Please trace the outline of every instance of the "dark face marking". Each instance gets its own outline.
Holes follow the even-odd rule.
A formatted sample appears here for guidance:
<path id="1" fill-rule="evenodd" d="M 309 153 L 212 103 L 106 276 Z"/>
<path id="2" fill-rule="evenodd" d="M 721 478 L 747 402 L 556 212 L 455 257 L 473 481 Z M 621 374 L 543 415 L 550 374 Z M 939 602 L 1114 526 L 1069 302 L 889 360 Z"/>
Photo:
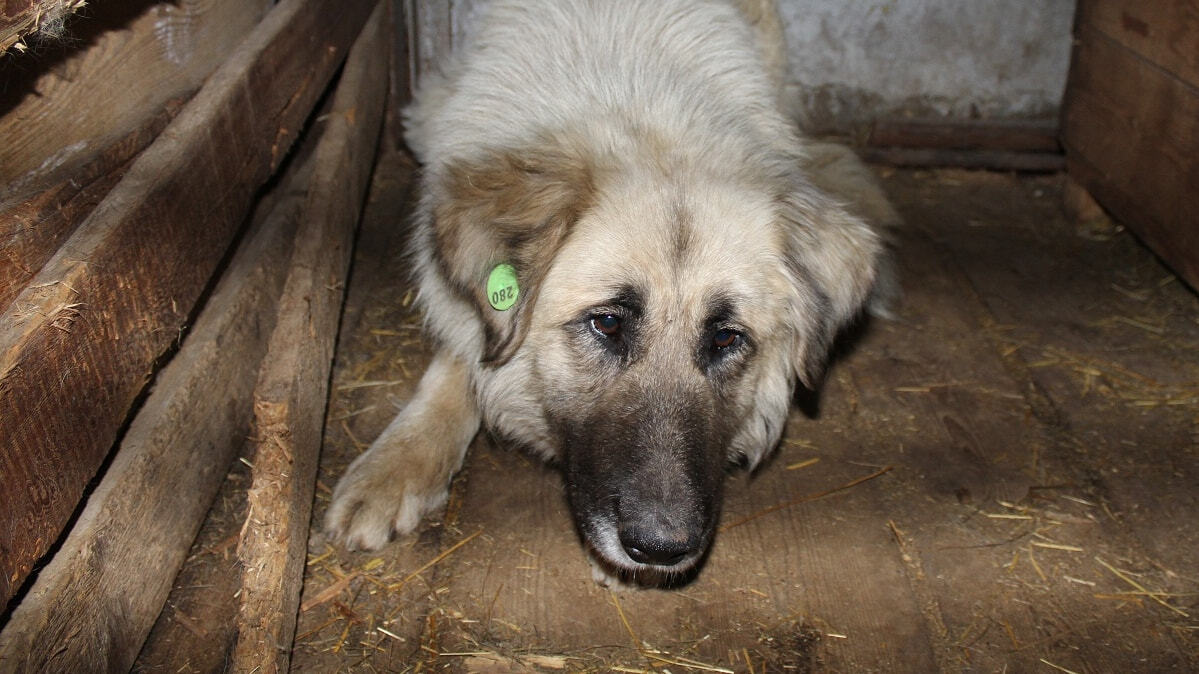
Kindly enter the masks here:
<path id="1" fill-rule="evenodd" d="M 665 387 L 653 391 L 623 383 L 609 389 L 591 415 L 561 428 L 565 453 L 564 468 L 570 504 L 581 532 L 602 559 L 617 569 L 660 572 L 687 571 L 701 558 L 709 546 L 720 507 L 725 466 L 724 450 L 727 434 L 719 422 L 712 397 L 687 387 Z"/>
<path id="2" fill-rule="evenodd" d="M 699 323 L 686 328 L 666 327 L 643 290 L 627 286 L 615 290 L 609 300 L 587 309 L 563 326 L 577 362 L 572 381 L 554 382 L 563 389 L 548 391 L 546 413 L 561 440 L 562 460 L 569 500 L 581 533 L 610 570 L 649 576 L 683 574 L 695 568 L 710 546 L 721 502 L 723 481 L 728 467 L 728 446 L 741 422 L 735 387 L 756 352 L 749 328 L 742 323 L 733 297 L 716 293 L 706 301 Z"/>
<path id="3" fill-rule="evenodd" d="M 644 303 L 639 292 L 627 286 L 619 289 L 606 302 L 587 309 L 564 327 L 573 336 L 572 345 L 579 358 L 591 362 L 602 360 L 601 356 L 607 355 L 626 365 L 631 356 L 630 348 L 638 340 L 643 317 Z M 602 349 L 602 353 L 597 352 L 597 348 Z"/>
<path id="4" fill-rule="evenodd" d="M 695 360 L 720 392 L 743 373 L 755 351 L 748 328 L 744 326 L 735 309 L 736 304 L 732 298 L 722 293 L 716 293 L 707 302 L 707 316 L 702 333 L 703 337 L 696 350 Z"/>

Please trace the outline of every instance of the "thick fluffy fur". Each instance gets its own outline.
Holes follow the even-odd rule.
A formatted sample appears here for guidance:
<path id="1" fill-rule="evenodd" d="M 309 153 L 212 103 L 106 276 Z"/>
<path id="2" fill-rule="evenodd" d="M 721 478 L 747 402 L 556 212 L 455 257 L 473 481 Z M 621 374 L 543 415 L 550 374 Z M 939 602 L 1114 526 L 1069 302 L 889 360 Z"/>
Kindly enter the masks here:
<path id="1" fill-rule="evenodd" d="M 754 466 L 778 443 L 797 383 L 816 386 L 832 339 L 861 309 L 873 291 L 882 244 L 867 220 L 886 225 L 895 214 L 852 154 L 835 146 L 804 144 L 779 103 L 784 47 L 771 0 L 496 0 L 467 46 L 441 77 L 426 85 L 407 114 L 407 140 L 424 167 L 414 246 L 421 300 L 439 350 L 414 399 L 338 484 L 327 519 L 327 530 L 353 548 L 378 548 L 444 502 L 449 482 L 480 425 L 561 465 L 577 529 L 604 571 L 653 583 L 693 573 L 712 541 L 726 468 L 732 463 Z M 487 274 L 500 262 L 515 266 L 521 291 L 516 307 L 498 312 L 486 301 Z"/>

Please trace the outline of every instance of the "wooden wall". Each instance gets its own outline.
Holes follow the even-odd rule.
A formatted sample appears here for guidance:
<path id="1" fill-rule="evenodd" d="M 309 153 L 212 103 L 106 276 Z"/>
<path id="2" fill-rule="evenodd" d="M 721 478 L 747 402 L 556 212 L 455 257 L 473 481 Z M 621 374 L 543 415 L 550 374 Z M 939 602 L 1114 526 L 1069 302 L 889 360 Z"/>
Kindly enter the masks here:
<path id="1" fill-rule="evenodd" d="M 1169 264 L 1194 287 L 1199 287 L 1199 0 L 1079 0 L 1075 31 L 1076 39 L 1063 116 L 1063 130 L 1070 174 L 1120 220 L 1130 226 Z"/>
<path id="2" fill-rule="evenodd" d="M 0 308 L 0 599 L 7 622 L 0 626 L 0 672 L 126 670 L 158 612 L 184 555 L 234 455 L 242 449 L 266 393 L 302 391 L 296 401 L 276 395 L 304 425 L 321 421 L 331 348 L 290 351 L 287 362 L 302 364 L 273 378 L 258 373 L 261 361 L 281 361 L 284 350 L 333 342 L 353 236 L 383 119 L 390 63 L 406 58 L 406 46 L 394 36 L 390 0 L 134 0 L 99 4 L 94 14 L 74 19 L 68 35 L 51 49 L 5 54 L 0 64 Z M 239 637 L 239 653 L 259 663 L 257 645 L 288 641 L 300 579 L 289 560 L 276 576 L 259 578 L 274 594 L 241 593 L 258 601 L 253 626 L 269 639 Z M 291 479 L 299 509 L 310 504 L 313 474 L 297 478 L 290 469 L 261 479 Z M 275 337 L 274 325 L 302 322 L 318 337 L 298 344 L 294 327 Z M 308 518 L 301 512 L 288 560 L 302 553 Z M 243 554 L 245 568 L 259 569 L 267 548 Z M 318 250 L 320 266 L 296 251 Z M 21 2 L 0 4 L 1 19 Z M 297 438 L 321 438 L 306 425 Z M 312 457 L 320 447 L 309 441 L 302 449 Z M 298 372 L 309 378 L 289 389 Z"/>

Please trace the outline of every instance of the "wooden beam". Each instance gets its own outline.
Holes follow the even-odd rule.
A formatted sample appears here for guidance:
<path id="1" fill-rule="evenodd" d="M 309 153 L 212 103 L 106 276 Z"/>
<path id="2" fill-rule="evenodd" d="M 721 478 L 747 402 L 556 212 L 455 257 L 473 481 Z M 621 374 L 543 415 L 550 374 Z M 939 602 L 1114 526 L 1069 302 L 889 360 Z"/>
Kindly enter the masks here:
<path id="1" fill-rule="evenodd" d="M 179 0 L 173 3 L 97 3 L 71 24 L 70 36 L 60 44 L 40 45 L 35 56 L 8 55 L 2 66 L 4 85 L 0 91 L 0 226 L 0 308 L 2 312 L 128 169 L 130 161 L 154 140 L 211 73 L 259 22 L 271 6 L 269 0 Z M 120 92 L 95 105 L 97 91 Z"/>
<path id="2" fill-rule="evenodd" d="M 1048 172 L 1063 170 L 1065 163 L 1058 137 L 1057 123 L 1032 120 L 884 119 L 875 121 L 862 156 L 869 161 L 899 166 L 920 167 L 940 166 L 1011 171 Z"/>
<path id="3" fill-rule="evenodd" d="M 242 447 L 250 429 L 253 387 L 276 317 L 276 307 L 288 271 L 294 237 L 304 200 L 305 175 L 297 175 L 266 218 L 258 218 L 177 354 L 157 378 L 154 389 L 131 424 L 110 467 L 62 545 L 0 633 L 0 671 L 89 671 L 101 662 L 108 671 L 128 671 L 161 610 L 178 571 L 237 450 Z"/>
<path id="4" fill-rule="evenodd" d="M 314 157 L 314 172 L 289 276 L 279 308 L 279 315 L 254 395 L 253 469 L 246 516 L 237 552 L 242 566 L 238 636 L 230 664 L 231 671 L 287 672 L 295 628 L 334 346 L 356 228 L 377 147 L 388 88 L 387 2 L 379 3 L 348 59 Z"/>
<path id="5" fill-rule="evenodd" d="M 4 311 L 50 258 L 62 243 L 100 202 L 127 171 L 132 161 L 167 125 L 179 113 L 183 100 L 169 101 L 156 113 L 143 121 L 141 125 L 91 158 L 88 162 L 71 173 L 69 177 L 0 213 L 0 311 Z"/>
<path id="6" fill-rule="evenodd" d="M 1058 125 L 1056 121 L 1022 120 L 882 119 L 875 120 L 867 144 L 876 147 L 888 147 L 954 150 L 976 150 L 1009 152 L 1060 153 L 1061 147 L 1058 138 Z"/>
<path id="7" fill-rule="evenodd" d="M 860 150 L 860 154 L 866 161 L 906 167 L 950 167 L 1007 171 L 1038 172 L 1055 172 L 1065 168 L 1066 163 L 1064 155 L 1041 152 L 1017 152 L 923 148 L 868 147 Z"/>
<path id="8" fill-rule="evenodd" d="M 282 0 L 217 71 L 39 273 L 0 318 L 0 474 L 4 475 L 6 494 L 0 501 L 0 599 L 7 603 L 37 561 L 54 543 L 114 442 L 133 402 L 152 375 L 154 364 L 184 329 L 188 316 L 237 233 L 255 193 L 278 166 L 370 11 L 368 3 L 331 0 Z"/>
<path id="9" fill-rule="evenodd" d="M 167 100 L 190 97 L 255 27 L 272 6 L 271 0 L 175 0 L 171 2 L 139 0 L 135 2 L 89 2 L 82 15 L 71 21 L 67 35 L 61 41 L 38 45 L 37 54 L 3 56 L 0 128 L 0 203 L 10 204 L 72 177 L 78 168 L 160 112 Z"/>

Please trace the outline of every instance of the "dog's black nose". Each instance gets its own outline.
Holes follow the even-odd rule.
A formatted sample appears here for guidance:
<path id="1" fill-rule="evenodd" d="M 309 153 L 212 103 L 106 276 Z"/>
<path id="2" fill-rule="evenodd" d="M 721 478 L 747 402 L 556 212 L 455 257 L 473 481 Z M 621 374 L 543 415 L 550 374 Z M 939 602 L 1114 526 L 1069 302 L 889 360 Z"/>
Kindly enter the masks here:
<path id="1" fill-rule="evenodd" d="M 621 544 L 630 558 L 639 563 L 666 566 L 673 566 L 684 560 L 696 547 L 687 535 L 672 535 L 667 531 L 653 531 L 636 527 L 621 528 L 620 535 Z"/>

